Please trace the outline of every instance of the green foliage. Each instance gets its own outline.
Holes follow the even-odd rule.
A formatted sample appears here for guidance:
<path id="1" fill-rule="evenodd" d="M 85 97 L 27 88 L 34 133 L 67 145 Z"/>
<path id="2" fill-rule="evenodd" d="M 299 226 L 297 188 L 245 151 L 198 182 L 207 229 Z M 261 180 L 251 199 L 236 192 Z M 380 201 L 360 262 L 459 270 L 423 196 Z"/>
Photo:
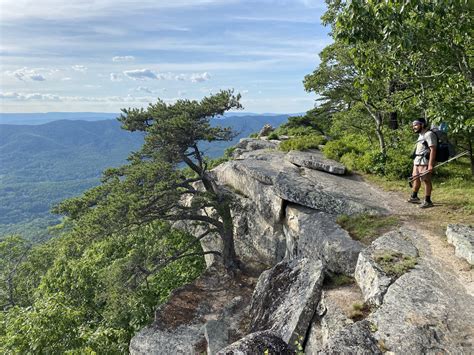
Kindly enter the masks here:
<path id="1" fill-rule="evenodd" d="M 283 151 L 297 150 L 316 149 L 325 142 L 325 137 L 320 135 L 309 135 L 305 136 L 297 136 L 281 142 L 278 148 Z"/>
<path id="2" fill-rule="evenodd" d="M 316 108 L 309 111 L 303 116 L 299 116 L 289 117 L 287 122 L 276 129 L 273 133 L 276 135 L 299 136 L 310 135 L 326 135 L 330 126 L 330 119 L 324 108 Z"/>
<path id="3" fill-rule="evenodd" d="M 343 228 L 348 231 L 350 235 L 353 239 L 358 240 L 367 245 L 384 233 L 400 225 L 400 222 L 396 216 L 379 216 L 364 214 L 360 214 L 352 216 L 342 215 L 338 217 L 336 222 Z"/>
<path id="4" fill-rule="evenodd" d="M 408 271 L 416 266 L 417 262 L 417 257 L 407 256 L 397 252 L 391 251 L 387 251 L 385 252 L 381 252 L 375 256 L 375 260 L 381 267 L 385 273 L 391 276 L 395 277 L 399 277 Z"/>
<path id="5" fill-rule="evenodd" d="M 355 282 L 354 278 L 341 274 L 328 273 L 325 278 L 324 281 L 325 286 L 329 288 L 336 288 L 348 285 L 354 284 Z"/>
<path id="6" fill-rule="evenodd" d="M 196 278 L 204 268 L 203 256 L 192 256 L 178 259 L 169 265 L 165 261 L 173 259 L 178 249 L 187 248 L 190 254 L 199 254 L 200 248 L 193 237 L 172 229 L 165 223 L 154 223 L 129 234 L 114 234 L 102 239 L 94 241 L 71 234 L 50 241 L 43 245 L 33 247 L 30 256 L 21 263 L 20 267 L 26 271 L 38 265 L 36 248 L 44 251 L 45 246 L 53 247 L 55 253 L 50 259 L 48 267 L 42 269 L 41 281 L 32 283 L 29 292 L 35 295 L 29 304 L 14 307 L 3 313 L 0 329 L 0 349 L 2 353 L 16 352 L 23 353 L 63 353 L 69 351 L 79 353 L 94 351 L 98 353 L 122 353 L 127 351 L 129 340 L 136 332 L 151 321 L 157 305 L 167 300 L 172 290 Z"/>

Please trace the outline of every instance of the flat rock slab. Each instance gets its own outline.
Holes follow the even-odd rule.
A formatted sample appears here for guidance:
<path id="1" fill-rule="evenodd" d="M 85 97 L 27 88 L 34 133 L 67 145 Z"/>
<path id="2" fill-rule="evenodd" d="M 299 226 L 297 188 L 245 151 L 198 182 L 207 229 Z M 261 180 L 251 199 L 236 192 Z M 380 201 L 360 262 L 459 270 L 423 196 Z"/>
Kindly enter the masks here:
<path id="1" fill-rule="evenodd" d="M 453 297 L 453 293 L 456 293 L 450 280 L 444 280 L 423 261 L 416 268 L 397 279 L 389 288 L 385 295 L 383 304 L 366 319 L 373 324 L 373 329 L 377 330 L 374 335 L 384 347 L 388 351 L 398 354 L 472 354 L 474 339 L 474 314 L 473 310 L 474 300 L 472 296 L 466 296 L 460 304 L 459 296 Z M 471 305 L 466 307 L 465 304 Z"/>
<path id="2" fill-rule="evenodd" d="M 364 320 L 348 326 L 342 329 L 330 338 L 327 344 L 318 354 L 383 354 L 378 342 L 373 335 L 371 328 L 371 324 Z"/>
<path id="3" fill-rule="evenodd" d="M 288 161 L 285 153 L 277 151 L 270 151 L 258 150 L 242 154 L 242 159 L 229 162 L 222 164 L 213 170 L 217 177 L 219 183 L 227 186 L 253 200 L 266 218 L 272 218 L 279 217 L 278 211 L 283 200 L 332 214 L 379 213 L 387 213 L 388 211 L 382 197 L 367 184 L 357 178 L 330 174 L 326 172 L 296 166 Z M 296 157 L 300 152 L 294 152 L 292 156 Z"/>
<path id="4" fill-rule="evenodd" d="M 447 241 L 455 247 L 455 255 L 466 260 L 470 265 L 474 265 L 474 228 L 470 226 L 458 224 L 449 224 L 446 231 Z"/>
<path id="5" fill-rule="evenodd" d="M 320 298 L 323 279 L 323 263 L 319 260 L 304 258 L 283 261 L 261 274 L 253 294 L 249 313 L 252 317 L 250 328 L 251 332 L 266 330 L 271 330 L 277 333 L 286 343 L 291 344 L 299 340 L 300 336 L 304 337 L 308 328 Z"/>
<path id="6" fill-rule="evenodd" d="M 396 278 L 385 271 L 377 261 L 377 257 L 381 257 L 393 255 L 397 255 L 401 258 L 406 257 L 416 258 L 418 255 L 418 251 L 404 231 L 401 229 L 396 231 L 390 232 L 382 236 L 374 241 L 371 246 L 363 250 L 359 255 L 355 271 L 354 276 L 364 296 L 365 302 L 374 305 L 381 305 L 385 294 L 388 288 Z M 395 264 L 399 260 L 394 260 Z"/>
<path id="7" fill-rule="evenodd" d="M 335 273 L 342 273 L 353 277 L 358 258 L 360 252 L 364 247 L 361 243 L 351 238 L 348 233 L 337 224 L 333 215 L 296 205 L 290 204 L 286 210 L 284 228 L 287 239 L 288 258 L 299 257 L 312 257 L 316 256 L 323 260 L 327 269 Z"/>
<path id="8" fill-rule="evenodd" d="M 331 174 L 342 175 L 346 175 L 346 167 L 342 164 L 336 161 L 329 159 L 325 158 L 322 152 L 318 150 L 312 150 L 308 151 L 290 151 L 286 156 L 287 160 L 298 166 L 302 166 L 311 169 L 319 170 L 327 172 Z"/>

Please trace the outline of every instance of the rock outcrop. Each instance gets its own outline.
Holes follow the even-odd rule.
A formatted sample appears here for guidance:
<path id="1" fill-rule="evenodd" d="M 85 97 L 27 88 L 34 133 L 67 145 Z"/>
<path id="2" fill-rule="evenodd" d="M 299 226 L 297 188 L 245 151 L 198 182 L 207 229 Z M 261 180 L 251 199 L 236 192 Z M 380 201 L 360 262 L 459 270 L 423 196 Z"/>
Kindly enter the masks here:
<path id="1" fill-rule="evenodd" d="M 352 239 L 349 234 L 336 223 L 336 216 L 362 213 L 375 214 L 390 214 L 390 204 L 381 193 L 357 177 L 345 175 L 345 168 L 338 163 L 326 159 L 317 151 L 283 153 L 275 149 L 279 142 L 245 138 L 236 147 L 233 159 L 212 170 L 216 180 L 233 198 L 232 214 L 237 254 L 243 263 L 259 273 L 258 279 L 246 273 L 231 277 L 217 267 L 213 258 L 207 258 L 208 269 L 196 282 L 175 291 L 168 302 L 158 309 L 154 323 L 137 334 L 129 345 L 131 354 L 195 354 L 205 352 L 209 354 L 245 354 L 268 353 L 291 354 L 302 349 L 308 354 L 446 353 L 460 354 L 472 352 L 474 333 L 474 297 L 460 291 L 429 256 L 426 251 L 420 252 L 422 236 L 404 226 L 379 236 L 368 247 Z M 472 244 L 472 231 L 450 225 L 448 239 L 457 245 L 457 255 L 469 259 L 473 255 L 465 252 L 466 238 Z M 218 238 L 209 234 L 202 242 L 203 249 L 219 251 L 221 246 Z M 339 278 L 353 281 L 340 286 L 326 281 Z M 197 236 L 201 232 L 198 227 L 183 225 Z"/>
<path id="2" fill-rule="evenodd" d="M 453 244 L 455 248 L 455 255 L 466 260 L 470 265 L 474 265 L 474 230 L 471 226 L 455 224 L 451 224 L 447 226 L 446 234 L 448 243 Z"/>

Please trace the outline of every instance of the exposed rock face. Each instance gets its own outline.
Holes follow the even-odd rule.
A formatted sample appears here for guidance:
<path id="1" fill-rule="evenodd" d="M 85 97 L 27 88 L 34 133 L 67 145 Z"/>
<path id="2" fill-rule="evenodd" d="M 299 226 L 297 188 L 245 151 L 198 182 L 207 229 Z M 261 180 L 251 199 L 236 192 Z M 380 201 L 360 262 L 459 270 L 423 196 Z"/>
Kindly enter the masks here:
<path id="1" fill-rule="evenodd" d="M 341 330 L 355 322 L 354 307 L 355 303 L 359 305 L 363 303 L 363 298 L 359 288 L 354 284 L 340 286 L 332 286 L 331 288 L 323 290 L 320 302 L 318 306 L 316 315 L 313 319 L 304 350 L 306 355 L 319 354 L 328 343 L 331 338 L 338 334 Z"/>
<path id="2" fill-rule="evenodd" d="M 423 237 L 404 227 L 383 235 L 365 248 L 334 222 L 338 214 L 375 213 L 388 213 L 390 205 L 381 193 L 355 177 L 338 175 L 343 171 L 338 163 L 325 160 L 316 152 L 286 154 L 275 150 L 276 142 L 244 138 L 235 151 L 236 160 L 225 163 L 213 170 L 218 183 L 226 188 L 233 197 L 232 213 L 237 254 L 244 263 L 263 271 L 258 280 L 245 276 L 230 277 L 213 265 L 194 283 L 175 291 L 170 300 L 157 311 L 155 322 L 134 337 L 130 345 L 131 354 L 174 354 L 179 353 L 258 354 L 263 353 L 294 354 L 296 341 L 305 346 L 305 354 L 379 354 L 387 351 L 394 354 L 443 353 L 462 354 L 471 352 L 474 341 L 474 298 L 444 273 L 422 242 Z M 354 276 L 356 284 L 341 286 L 322 285 L 327 272 Z M 210 235 L 201 242 L 204 250 L 221 251 L 220 239 Z M 448 238 L 454 242 L 458 234 L 472 236 L 472 231 L 450 225 Z M 203 232 L 202 226 L 184 225 L 196 236 Z M 364 303 L 363 313 L 354 316 L 354 305 Z M 208 266 L 215 260 L 208 258 Z"/>
<path id="3" fill-rule="evenodd" d="M 312 257 L 316 256 L 323 260 L 328 270 L 337 273 L 343 273 L 350 276 L 353 275 L 359 254 L 363 247 L 361 243 L 352 239 L 347 232 L 340 227 L 335 221 L 335 217 L 323 212 L 318 212 L 312 209 L 290 204 L 286 209 L 285 228 L 285 234 L 287 238 L 287 257 L 291 258 L 300 257 Z"/>
<path id="4" fill-rule="evenodd" d="M 277 333 L 286 343 L 293 344 L 300 336 L 304 337 L 320 298 L 323 276 L 323 265 L 321 261 L 302 258 L 288 261 L 283 261 L 261 275 L 259 279 L 253 295 L 250 310 L 252 317 L 250 331 L 254 332 L 269 329 Z"/>
<path id="5" fill-rule="evenodd" d="M 327 172 L 332 174 L 343 175 L 347 172 L 345 166 L 332 160 L 326 159 L 323 155 L 321 151 L 317 150 L 312 150 L 310 151 L 301 152 L 293 151 L 289 152 L 286 157 L 290 162 L 298 166 L 302 166 L 311 169 L 319 170 Z"/>
<path id="6" fill-rule="evenodd" d="M 270 354 L 277 354 L 286 355 L 295 354 L 295 352 L 289 348 L 289 346 L 274 332 L 266 330 L 250 334 L 233 344 L 223 349 L 216 354 L 221 355 L 231 355 L 264 354 L 266 350 Z"/>
<path id="7" fill-rule="evenodd" d="M 370 328 L 370 323 L 364 320 L 350 325 L 342 329 L 336 334 L 330 338 L 326 346 L 318 354 L 383 354 L 379 347 L 378 342 L 374 337 Z"/>
<path id="8" fill-rule="evenodd" d="M 466 225 L 451 224 L 447 226 L 446 234 L 448 243 L 453 244 L 455 248 L 455 255 L 466 260 L 470 265 L 474 265 L 474 228 Z"/>
<path id="9" fill-rule="evenodd" d="M 273 133 L 274 128 L 269 124 L 265 124 L 262 128 L 258 134 L 258 137 L 264 137 L 268 136 L 272 131 Z"/>
<path id="10" fill-rule="evenodd" d="M 235 149 L 232 155 L 235 158 L 239 158 L 242 153 L 256 150 L 265 149 L 276 149 L 280 143 L 273 141 L 262 140 L 253 138 L 244 138 L 240 139 L 239 143 L 234 147 Z"/>
<path id="11" fill-rule="evenodd" d="M 255 281 L 249 277 L 232 278 L 216 265 L 210 268 L 195 282 L 174 291 L 169 301 L 161 306 L 156 312 L 154 323 L 134 336 L 130 344 L 130 354 L 191 354 L 205 352 L 208 346 L 205 333 L 206 329 L 206 323 L 210 321 L 221 321 L 220 327 L 221 334 L 226 334 L 218 340 L 213 336 L 209 345 L 214 346 L 217 342 L 220 346 L 227 345 L 244 336 L 239 328 L 241 319 L 245 314 L 244 310 L 248 306 Z M 207 328 L 208 330 L 212 328 L 212 322 Z"/>
<path id="12" fill-rule="evenodd" d="M 408 256 L 414 258 L 418 256 L 418 251 L 410 241 L 404 235 L 402 231 L 395 231 L 387 234 L 374 241 L 371 246 L 360 253 L 355 272 L 355 278 L 361 289 L 364 296 L 364 300 L 368 303 L 374 305 L 381 305 L 385 294 L 388 288 L 394 281 L 395 277 L 387 273 L 377 261 L 377 257 L 383 258 L 386 254 L 388 258 L 392 255 Z"/>
<path id="13" fill-rule="evenodd" d="M 450 286 L 428 267 L 425 263 L 398 278 L 390 287 L 385 295 L 383 305 L 367 318 L 377 330 L 374 335 L 384 347 L 397 354 L 404 354 L 409 353 L 416 354 L 439 353 L 466 354 L 472 351 L 474 315 L 470 312 L 459 308 L 449 291 Z M 465 325 L 458 328 L 459 321 L 452 322 L 459 317 Z M 474 300 L 471 296 L 471 305 Z"/>

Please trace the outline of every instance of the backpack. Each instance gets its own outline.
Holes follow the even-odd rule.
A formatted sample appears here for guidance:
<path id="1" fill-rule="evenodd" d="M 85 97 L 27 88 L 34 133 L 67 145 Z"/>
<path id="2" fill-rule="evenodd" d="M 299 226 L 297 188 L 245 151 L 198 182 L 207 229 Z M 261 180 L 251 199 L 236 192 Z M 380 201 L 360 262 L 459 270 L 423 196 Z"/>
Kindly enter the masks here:
<path id="1" fill-rule="evenodd" d="M 444 162 L 448 160 L 452 155 L 452 149 L 451 145 L 448 141 L 446 132 L 436 128 L 432 128 L 429 130 L 435 134 L 437 143 L 436 147 L 436 151 L 435 162 Z M 426 140 L 422 143 L 428 148 L 428 144 Z M 426 158 L 429 159 L 429 152 Z"/>

